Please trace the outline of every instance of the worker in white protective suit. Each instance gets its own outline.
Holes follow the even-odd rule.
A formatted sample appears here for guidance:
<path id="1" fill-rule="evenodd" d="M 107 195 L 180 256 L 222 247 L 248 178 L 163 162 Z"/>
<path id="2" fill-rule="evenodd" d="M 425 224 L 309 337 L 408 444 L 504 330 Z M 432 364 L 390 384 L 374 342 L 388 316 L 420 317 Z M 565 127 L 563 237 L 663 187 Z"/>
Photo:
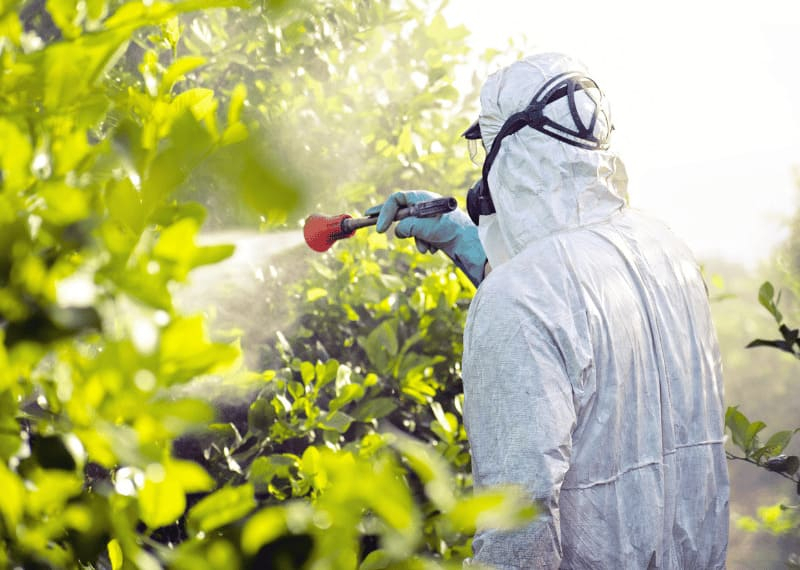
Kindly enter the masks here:
<path id="1" fill-rule="evenodd" d="M 608 147 L 612 125 L 603 94 L 580 63 L 562 54 L 539 53 L 491 75 L 482 89 L 480 119 L 464 136 L 480 138 L 488 151 L 481 180 L 468 194 L 469 217 L 457 211 L 435 220 L 407 218 L 396 226 L 396 235 L 415 236 L 421 249 L 443 249 L 479 286 L 467 317 L 463 355 L 464 419 L 471 447 L 475 487 L 520 484 L 541 507 L 541 516 L 529 526 L 511 531 L 480 529 L 473 540 L 474 562 L 503 570 L 545 568 L 618 569 L 724 569 L 727 544 L 729 485 L 723 443 L 723 408 L 721 362 L 703 279 L 690 251 L 662 224 L 626 206 L 626 174 L 620 158 Z M 427 192 L 395 193 L 383 207 L 377 229 L 385 231 L 399 206 L 431 197 Z"/>

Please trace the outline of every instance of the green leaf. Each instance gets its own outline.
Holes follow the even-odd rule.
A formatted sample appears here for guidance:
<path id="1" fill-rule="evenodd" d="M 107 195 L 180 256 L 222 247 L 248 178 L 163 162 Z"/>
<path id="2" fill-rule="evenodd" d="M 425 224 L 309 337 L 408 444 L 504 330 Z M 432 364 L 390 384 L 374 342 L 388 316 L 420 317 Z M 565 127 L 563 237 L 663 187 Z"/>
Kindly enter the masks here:
<path id="1" fill-rule="evenodd" d="M 264 545 L 273 541 L 282 535 L 287 532 L 286 513 L 282 507 L 270 507 L 260 511 L 250 518 L 244 527 L 241 537 L 241 546 L 246 555 L 253 555 Z"/>
<path id="2" fill-rule="evenodd" d="M 323 297 L 327 296 L 327 290 L 323 288 L 318 287 L 314 287 L 309 289 L 306 294 L 306 300 L 309 302 L 313 302 Z"/>
<path id="3" fill-rule="evenodd" d="M 537 510 L 533 504 L 527 499 L 521 489 L 513 488 L 482 490 L 459 500 L 447 514 L 447 519 L 459 533 L 471 533 L 480 527 L 490 527 L 500 529 L 507 529 L 514 528 L 531 521 L 535 517 Z"/>
<path id="4" fill-rule="evenodd" d="M 171 459 L 166 464 L 167 477 L 175 479 L 187 493 L 193 493 L 209 491 L 215 487 L 215 481 L 200 465 L 191 461 L 175 459 Z"/>
<path id="5" fill-rule="evenodd" d="M 405 154 L 409 153 L 413 148 L 411 133 L 411 127 L 407 124 L 402 128 L 397 141 L 396 145 L 398 153 Z"/>
<path id="6" fill-rule="evenodd" d="M 12 11 L 3 14 L 4 10 L 0 10 L 0 37 L 6 38 L 16 46 L 20 46 L 20 40 L 23 30 L 20 20 L 16 12 Z M 0 561 L 2 561 L 1 556 Z"/>
<path id="7" fill-rule="evenodd" d="M 122 549 L 117 539 L 111 539 L 107 545 L 108 556 L 111 564 L 112 570 L 122 570 L 124 559 Z"/>
<path id="8" fill-rule="evenodd" d="M 70 132 L 66 132 L 56 138 L 51 145 L 50 151 L 54 165 L 53 170 L 54 177 L 65 177 L 80 168 L 83 161 L 90 160 L 96 152 L 89 143 L 87 135 L 84 129 L 79 127 Z M 68 185 L 73 186 L 79 186 L 68 179 Z M 87 188 L 80 188 L 86 193 Z"/>
<path id="9" fill-rule="evenodd" d="M 769 305 L 771 304 L 774 294 L 774 287 L 769 281 L 765 281 L 761 286 L 758 293 L 758 300 L 764 307 L 769 309 Z"/>
<path id="10" fill-rule="evenodd" d="M 752 517 L 746 516 L 740 516 L 736 521 L 736 527 L 746 532 L 758 532 L 761 528 L 761 526 L 757 520 Z"/>
<path id="11" fill-rule="evenodd" d="M 270 429 L 276 418 L 276 413 L 270 402 L 263 398 L 259 398 L 252 403 L 248 411 L 248 430 L 254 433 L 265 433 Z"/>
<path id="12" fill-rule="evenodd" d="M 780 324 L 783 320 L 783 316 L 777 308 L 777 303 L 774 299 L 775 292 L 772 284 L 768 280 L 761 285 L 758 295 L 759 303 L 770 312 L 777 323 Z"/>
<path id="13" fill-rule="evenodd" d="M 359 570 L 382 570 L 390 567 L 395 558 L 391 556 L 384 550 L 379 549 L 371 552 L 367 555 L 359 566 Z"/>
<path id="14" fill-rule="evenodd" d="M 387 397 L 381 397 L 368 400 L 359 404 L 359 406 L 351 413 L 355 420 L 363 422 L 369 421 L 373 419 L 379 419 L 388 415 L 395 411 L 399 406 L 398 402 L 393 398 Z"/>
<path id="15" fill-rule="evenodd" d="M 258 457 L 251 465 L 249 471 L 249 479 L 251 483 L 255 485 L 255 489 L 260 493 L 266 492 L 274 477 L 279 477 L 285 479 L 293 478 L 293 475 L 300 463 L 300 458 L 292 454 L 272 454 L 272 455 Z"/>
<path id="16" fill-rule="evenodd" d="M 32 479 L 32 489 L 28 494 L 26 505 L 27 511 L 35 517 L 43 517 L 46 513 L 55 510 L 61 510 L 70 499 L 80 494 L 82 490 L 83 480 L 77 473 L 60 470 L 43 470 L 36 471 Z"/>
<path id="17" fill-rule="evenodd" d="M 339 368 L 345 365 L 340 365 L 338 361 L 334 359 L 330 359 L 324 363 L 318 362 L 315 367 L 316 380 L 315 381 L 315 390 L 318 391 L 327 384 L 336 379 L 338 374 Z"/>
<path id="18" fill-rule="evenodd" d="M 235 245 L 231 244 L 222 244 L 218 245 L 197 247 L 194 251 L 190 263 L 190 267 L 194 268 L 205 265 L 215 264 L 232 256 L 235 251 Z"/>
<path id="19" fill-rule="evenodd" d="M 789 510 L 784 507 L 780 504 L 769 506 L 763 506 L 758 508 L 758 515 L 762 522 L 764 527 L 774 534 L 779 535 L 787 533 L 797 528 L 797 523 L 796 516 Z"/>
<path id="20" fill-rule="evenodd" d="M 193 88 L 177 95 L 170 104 L 170 111 L 178 117 L 188 109 L 196 121 L 202 121 L 214 113 L 217 109 L 218 103 L 213 90 L 204 88 Z"/>
<path id="21" fill-rule="evenodd" d="M 732 439 L 734 444 L 747 453 L 747 431 L 750 425 L 749 420 L 735 407 L 729 407 L 726 412 L 725 421 L 726 427 L 731 430 Z"/>
<path id="22" fill-rule="evenodd" d="M 143 487 L 139 492 L 138 497 L 140 518 L 149 528 L 154 529 L 168 525 L 176 521 L 183 514 L 186 507 L 185 491 L 179 482 L 166 476 L 162 473 L 161 479 L 157 480 L 151 477 L 147 478 Z"/>
<path id="23" fill-rule="evenodd" d="M 394 319 L 387 319 L 370 332 L 366 338 L 360 338 L 359 343 L 365 351 L 371 363 L 375 366 L 378 371 L 384 372 L 388 371 L 390 359 L 398 353 L 398 342 L 396 332 L 397 321 Z"/>
<path id="24" fill-rule="evenodd" d="M 338 396 L 330 402 L 329 407 L 330 411 L 333 412 L 352 401 L 362 398 L 364 395 L 365 391 L 363 386 L 359 384 L 346 384 L 341 389 Z"/>
<path id="25" fill-rule="evenodd" d="M 158 208 L 152 212 L 148 219 L 148 222 L 164 227 L 168 227 L 183 219 L 193 219 L 199 228 L 207 217 L 207 212 L 204 206 L 196 202 L 181 202 L 173 201 Z"/>
<path id="26" fill-rule="evenodd" d="M 225 487 L 213 493 L 196 504 L 188 513 L 187 522 L 188 528 L 191 535 L 196 535 L 200 532 L 208 533 L 228 524 L 236 521 L 250 513 L 256 506 L 253 484 L 248 483 L 237 487 Z"/>
<path id="27" fill-rule="evenodd" d="M 89 20 L 98 20 L 105 16 L 107 9 L 107 4 L 106 0 L 87 0 L 86 4 L 87 10 L 87 16 Z"/>
<path id="28" fill-rule="evenodd" d="M 199 229 L 197 222 L 193 219 L 189 218 L 185 218 L 162 230 L 158 240 L 153 249 L 153 255 L 158 258 L 180 264 L 188 268 L 194 255 L 195 246 L 194 243 L 195 237 Z"/>
<path id="29" fill-rule="evenodd" d="M 765 428 L 766 424 L 762 421 L 757 421 L 752 423 L 747 427 L 744 440 L 745 448 L 749 451 L 753 449 L 757 443 L 757 434 Z"/>
<path id="30" fill-rule="evenodd" d="M 232 145 L 244 141 L 249 136 L 249 132 L 244 124 L 240 122 L 228 125 L 222 135 L 220 142 L 222 146 Z"/>
<path id="31" fill-rule="evenodd" d="M 39 81 L 26 95 L 34 100 L 42 100 L 46 110 L 56 114 L 76 103 L 86 104 L 94 93 L 96 81 L 109 66 L 122 54 L 120 49 L 128 38 L 130 30 L 107 30 L 93 34 L 81 36 L 73 41 L 51 44 L 41 54 L 42 59 Z M 38 53 L 34 52 L 28 56 L 32 60 L 38 59 Z"/>
<path id="32" fill-rule="evenodd" d="M 329 431 L 335 431 L 341 433 L 346 432 L 349 428 L 353 421 L 352 417 L 345 413 L 340 411 L 334 411 L 322 417 L 319 421 L 319 426 L 323 429 Z"/>
<path id="33" fill-rule="evenodd" d="M 45 5 L 54 22 L 62 32 L 65 37 L 69 38 L 73 38 L 80 35 L 81 29 L 79 25 L 79 19 L 78 4 L 77 0 L 47 0 Z"/>
<path id="34" fill-rule="evenodd" d="M 220 370 L 228 366 L 239 357 L 240 351 L 236 347 L 224 344 L 208 342 L 204 319 L 201 314 L 193 317 L 183 318 L 174 320 L 162 333 L 160 347 L 160 374 L 171 382 L 183 380 L 202 374 L 209 373 Z"/>
<path id="35" fill-rule="evenodd" d="M 129 32 L 134 28 L 146 25 L 160 24 L 181 13 L 212 8 L 237 7 L 246 8 L 248 3 L 243 0 L 184 0 L 175 3 L 161 1 L 141 2 L 132 1 L 122 5 L 105 23 L 106 28 L 120 28 Z"/>
<path id="36" fill-rule="evenodd" d="M 211 113 L 214 104 L 213 95 L 204 92 L 200 93 L 191 92 L 181 95 L 174 101 L 171 113 L 174 117 L 168 138 L 150 164 L 149 169 L 142 181 L 140 194 L 146 211 L 152 212 L 168 198 L 186 178 L 191 170 L 197 167 L 210 153 L 215 143 L 213 134 L 203 127 L 192 114 L 198 115 L 202 118 L 204 113 Z M 193 112 L 188 113 L 181 109 L 183 105 Z"/>
<path id="37" fill-rule="evenodd" d="M 191 71 L 205 64 L 206 58 L 199 56 L 186 56 L 178 59 L 172 64 L 162 76 L 160 88 L 162 94 L 169 93 L 176 82 L 182 80 L 185 75 Z"/>
<path id="38" fill-rule="evenodd" d="M 123 224 L 130 233 L 132 243 L 136 242 L 144 227 L 144 212 L 140 195 L 128 177 L 124 179 L 110 182 L 106 190 L 106 203 L 110 216 L 113 220 Z"/>
<path id="39" fill-rule="evenodd" d="M 7 468 L 3 461 L 0 465 L 0 489 L 4 489 L 0 496 L 0 515 L 2 515 L 6 529 L 16 529 L 23 515 L 27 494 L 22 482 L 18 476 Z"/>
<path id="40" fill-rule="evenodd" d="M 17 413 L 17 408 L 13 394 L 10 390 L 6 390 L 0 393 L 0 463 L 4 464 L 14 455 L 19 451 L 22 444 L 20 432 L 20 426 L 15 418 Z M 5 354 L 4 347 L 0 346 L 0 367 L 7 367 L 8 363 Z M 0 343 L 2 340 L 2 333 L 0 333 Z"/>
<path id="41" fill-rule="evenodd" d="M 287 389 L 289 393 L 293 398 L 296 402 L 305 395 L 305 389 L 304 384 L 299 382 L 291 381 L 287 385 Z"/>
<path id="42" fill-rule="evenodd" d="M 57 225 L 67 225 L 87 218 L 90 214 L 89 193 L 84 190 L 78 189 L 61 182 L 47 182 L 40 186 L 39 195 L 44 202 L 38 213 L 45 220 Z"/>
<path id="43" fill-rule="evenodd" d="M 794 433 L 794 432 L 790 430 L 776 432 L 770 437 L 765 444 L 764 447 L 766 454 L 772 456 L 780 454 L 790 442 Z"/>
<path id="44" fill-rule="evenodd" d="M 250 483 L 254 485 L 254 490 L 259 493 L 263 493 L 267 492 L 269 484 L 274 476 L 275 472 L 274 466 L 270 463 L 270 458 L 265 456 L 260 456 L 253 461 L 248 471 L 248 479 Z"/>
<path id="45" fill-rule="evenodd" d="M 315 377 L 315 366 L 311 362 L 303 361 L 300 366 L 301 377 L 305 385 L 307 385 L 313 381 Z"/>
<path id="46" fill-rule="evenodd" d="M 3 187 L 6 192 L 11 191 L 16 192 L 25 187 L 31 177 L 30 166 L 33 155 L 33 149 L 27 128 L 4 117 L 0 117 L 0 164 L 3 174 Z"/>
<path id="47" fill-rule="evenodd" d="M 153 417 L 162 421 L 165 428 L 169 429 L 174 433 L 178 433 L 190 427 L 207 426 L 214 418 L 214 410 L 210 402 L 198 399 L 176 397 L 172 399 L 165 399 L 152 402 L 148 407 L 148 411 Z"/>
<path id="48" fill-rule="evenodd" d="M 360 316 L 353 308 L 350 304 L 345 303 L 340 307 L 344 310 L 349 321 L 360 321 Z"/>
<path id="49" fill-rule="evenodd" d="M 448 512 L 456 503 L 456 499 L 451 481 L 448 462 L 436 453 L 433 448 L 406 437 L 400 437 L 391 442 L 391 445 L 397 449 L 411 468 L 419 477 L 425 485 L 426 494 L 433 504 L 441 511 Z"/>

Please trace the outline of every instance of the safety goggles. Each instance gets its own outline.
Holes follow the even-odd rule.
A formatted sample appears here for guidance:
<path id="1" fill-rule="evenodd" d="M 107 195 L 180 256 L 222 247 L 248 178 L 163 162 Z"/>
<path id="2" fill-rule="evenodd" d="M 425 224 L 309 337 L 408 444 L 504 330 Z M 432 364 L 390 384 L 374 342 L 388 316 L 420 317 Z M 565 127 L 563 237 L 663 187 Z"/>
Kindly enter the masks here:
<path id="1" fill-rule="evenodd" d="M 560 141 L 589 150 L 603 150 L 608 149 L 610 134 L 614 127 L 610 121 L 610 112 L 607 101 L 597 84 L 590 78 L 574 71 L 556 76 L 542 86 L 524 110 L 511 116 L 503 126 L 496 140 L 515 132 L 524 126 L 529 126 Z M 560 124 L 544 115 L 544 111 L 547 106 L 566 96 L 574 127 Z M 477 119 L 461 136 L 467 139 L 471 159 L 479 156 L 481 150 L 477 144 L 482 138 L 479 122 Z M 577 93 L 582 91 L 594 102 L 594 111 L 587 123 L 580 115 L 575 98 Z M 595 134 L 597 123 L 602 116 L 607 130 L 599 136 Z"/>
<path id="2" fill-rule="evenodd" d="M 486 156 L 485 146 L 481 138 L 467 138 L 467 147 L 470 159 L 475 166 L 482 166 Z"/>

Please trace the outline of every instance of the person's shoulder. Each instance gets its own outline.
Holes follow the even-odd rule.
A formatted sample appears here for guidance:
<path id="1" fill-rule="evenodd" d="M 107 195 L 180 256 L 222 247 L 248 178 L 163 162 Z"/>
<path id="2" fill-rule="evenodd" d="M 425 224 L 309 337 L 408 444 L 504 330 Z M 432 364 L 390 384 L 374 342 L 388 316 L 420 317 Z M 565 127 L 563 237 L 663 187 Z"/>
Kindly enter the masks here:
<path id="1" fill-rule="evenodd" d="M 672 256 L 678 255 L 690 261 L 695 262 L 695 258 L 688 245 L 683 238 L 676 233 L 667 223 L 654 215 L 648 212 L 632 208 L 626 208 L 624 219 L 632 226 L 641 231 L 646 231 L 652 242 L 658 244 L 659 249 L 669 251 Z"/>
<path id="2" fill-rule="evenodd" d="M 544 255 L 538 254 L 528 248 L 508 261 L 493 269 L 480 285 L 474 302 L 476 311 L 487 312 L 495 319 L 530 319 L 540 314 L 554 314 L 561 310 L 561 305 L 567 302 L 564 289 L 564 282 L 570 280 L 565 275 L 566 268 Z"/>
<path id="3" fill-rule="evenodd" d="M 499 303 L 511 303 L 515 297 L 519 296 L 530 283 L 530 275 L 520 263 L 520 259 L 516 257 L 492 269 L 485 278 L 478 289 L 479 295 L 488 299 L 492 299 Z"/>
<path id="4" fill-rule="evenodd" d="M 465 347 L 479 347 L 495 349 L 499 346 L 509 345 L 518 335 L 522 324 L 530 320 L 531 308 L 524 302 L 525 288 L 520 275 L 510 270 L 507 262 L 490 272 L 479 286 L 469 308 L 464 337 Z"/>

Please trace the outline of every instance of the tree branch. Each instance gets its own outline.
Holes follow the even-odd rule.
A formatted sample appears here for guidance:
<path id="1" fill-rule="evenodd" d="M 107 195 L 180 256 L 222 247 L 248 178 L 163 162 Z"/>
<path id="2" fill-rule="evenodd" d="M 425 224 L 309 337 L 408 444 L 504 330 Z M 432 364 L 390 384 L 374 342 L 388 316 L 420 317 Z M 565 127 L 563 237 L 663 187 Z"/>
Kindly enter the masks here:
<path id="1" fill-rule="evenodd" d="M 794 482 L 800 482 L 800 478 L 796 479 L 796 478 L 786 473 L 777 471 L 772 471 L 768 469 L 763 465 L 749 458 L 745 457 L 737 456 L 727 451 L 726 450 L 726 455 L 727 459 L 732 460 L 739 460 L 747 462 L 762 468 L 773 473 L 777 474 Z"/>

